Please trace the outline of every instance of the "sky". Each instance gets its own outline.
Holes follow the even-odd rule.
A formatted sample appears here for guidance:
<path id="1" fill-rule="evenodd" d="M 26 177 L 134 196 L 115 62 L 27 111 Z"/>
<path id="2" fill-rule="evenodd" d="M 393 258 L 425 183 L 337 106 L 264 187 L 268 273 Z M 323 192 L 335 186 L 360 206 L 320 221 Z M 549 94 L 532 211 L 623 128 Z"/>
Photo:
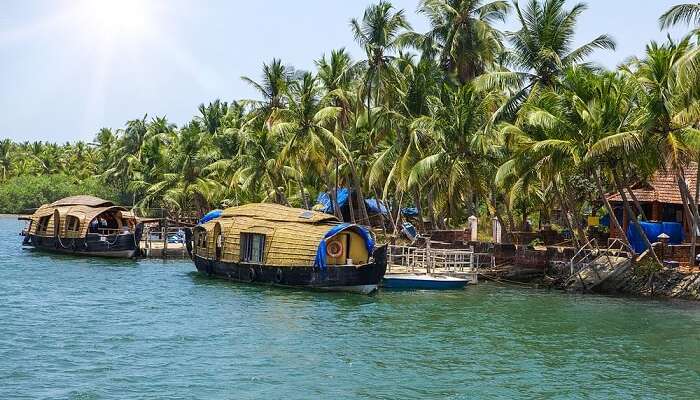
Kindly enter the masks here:
<path id="1" fill-rule="evenodd" d="M 127 120 L 148 116 L 165 116 L 179 125 L 188 121 L 196 114 L 198 105 L 217 99 L 224 101 L 256 98 L 256 92 L 239 78 L 246 75 L 258 81 L 263 63 L 277 57 L 298 69 L 314 70 L 314 60 L 334 49 L 344 47 L 358 60 L 364 53 L 354 42 L 348 23 L 352 17 L 360 18 L 369 0 L 238 0 L 3 0 L 0 4 L 0 137 L 20 141 L 42 140 L 56 142 L 92 140 L 101 127 L 121 128 Z M 617 51 L 597 51 L 590 60 L 612 69 L 631 55 L 641 55 L 650 40 L 663 41 L 669 32 L 660 32 L 657 21 L 659 15 L 682 0 L 587 0 L 588 9 L 579 20 L 576 40 L 579 45 L 605 32 L 617 41 Z M 418 0 L 393 0 L 394 7 L 405 10 L 414 30 L 424 32 L 428 30 L 428 22 L 416 12 Z M 499 29 L 514 30 L 519 26 L 512 18 Z M 680 37 L 687 29 L 675 29 L 669 33 L 674 38 Z"/>

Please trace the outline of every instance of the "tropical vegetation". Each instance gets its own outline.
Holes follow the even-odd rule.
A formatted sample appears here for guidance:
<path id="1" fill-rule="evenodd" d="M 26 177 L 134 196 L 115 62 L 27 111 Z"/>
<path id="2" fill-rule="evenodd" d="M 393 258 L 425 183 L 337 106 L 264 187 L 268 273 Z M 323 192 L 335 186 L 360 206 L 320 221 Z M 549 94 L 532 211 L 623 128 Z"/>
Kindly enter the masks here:
<path id="1" fill-rule="evenodd" d="M 700 158 L 700 47 L 697 43 L 700 9 L 696 4 L 680 4 L 659 17 L 660 30 L 676 25 L 687 25 L 690 33 L 679 41 L 650 42 L 643 53 L 610 71 L 589 61 L 593 51 L 615 51 L 615 40 L 604 32 L 575 48 L 576 27 L 586 3 L 568 4 L 563 0 L 420 0 L 416 10 L 430 22 L 428 32 L 415 32 L 402 10 L 382 0 L 349 21 L 349 28 L 363 52 L 356 60 L 343 48 L 335 49 L 317 59 L 313 71 L 300 71 L 276 58 L 263 64 L 261 76 L 241 78 L 259 93 L 257 98 L 201 104 L 191 121 L 178 127 L 163 117 L 143 116 L 127 122 L 123 128 L 102 128 L 91 143 L 80 142 L 64 144 L 0 142 L 0 208 L 5 212 L 37 206 L 46 196 L 14 202 L 12 193 L 26 197 L 27 186 L 38 186 L 32 179 L 53 179 L 67 190 L 86 190 L 80 182 L 101 182 L 88 190 L 143 209 L 164 209 L 174 214 L 193 210 L 200 213 L 216 207 L 262 201 L 311 208 L 319 192 L 329 192 L 334 203 L 337 187 L 351 187 L 361 205 L 367 197 L 382 199 L 394 212 L 389 217 L 396 225 L 401 207 L 414 207 L 435 229 L 463 225 L 471 214 L 498 218 L 508 231 L 518 230 L 533 216 L 544 222 L 561 221 L 580 246 L 587 242 L 582 216 L 601 204 L 610 212 L 604 194 L 618 191 L 630 216 L 638 213 L 627 189 L 662 168 L 675 174 L 693 222 L 699 225 L 698 194 L 689 192 L 683 167 Z M 497 25 L 511 15 L 520 26 L 513 32 L 500 31 Z M 362 206 L 351 211 L 352 221 L 367 222 L 367 211 Z"/>

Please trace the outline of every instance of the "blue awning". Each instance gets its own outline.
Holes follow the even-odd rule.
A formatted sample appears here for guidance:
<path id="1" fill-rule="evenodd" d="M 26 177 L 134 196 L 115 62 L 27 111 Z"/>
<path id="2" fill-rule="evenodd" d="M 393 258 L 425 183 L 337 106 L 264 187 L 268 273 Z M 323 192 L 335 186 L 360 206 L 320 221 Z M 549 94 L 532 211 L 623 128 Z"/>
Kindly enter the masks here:
<path id="1" fill-rule="evenodd" d="M 327 269 L 326 258 L 326 249 L 327 239 L 332 237 L 341 232 L 347 230 L 352 230 L 360 235 L 363 239 L 368 252 L 371 255 L 374 249 L 374 241 L 368 230 L 361 226 L 355 224 L 343 223 L 332 227 L 324 236 L 324 239 L 320 241 L 315 260 L 315 266 L 323 270 Z"/>

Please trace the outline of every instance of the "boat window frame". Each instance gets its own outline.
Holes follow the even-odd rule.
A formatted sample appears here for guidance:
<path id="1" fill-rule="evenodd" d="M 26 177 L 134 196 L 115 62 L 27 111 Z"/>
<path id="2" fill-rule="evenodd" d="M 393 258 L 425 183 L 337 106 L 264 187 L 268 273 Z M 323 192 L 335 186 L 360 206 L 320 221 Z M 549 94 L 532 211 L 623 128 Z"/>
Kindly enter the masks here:
<path id="1" fill-rule="evenodd" d="M 255 264 L 265 264 L 266 253 L 265 251 L 267 243 L 267 235 L 263 233 L 253 232 L 240 232 L 240 247 L 239 258 L 240 262 Z M 253 259 L 250 253 L 253 253 L 253 247 L 255 243 L 250 239 L 261 239 L 260 245 L 256 259 Z"/>
<path id="2" fill-rule="evenodd" d="M 68 234 L 76 234 L 80 232 L 81 226 L 80 218 L 73 215 L 67 215 L 66 218 L 65 229 L 65 233 Z"/>
<path id="3" fill-rule="evenodd" d="M 207 239 L 208 233 L 206 230 L 202 230 L 198 232 L 197 237 L 197 245 L 196 247 L 203 249 L 207 249 L 208 247 Z"/>
<path id="4" fill-rule="evenodd" d="M 44 235 L 47 233 L 48 229 L 48 224 L 52 217 L 53 219 L 53 214 L 43 216 L 39 217 L 39 218 L 37 222 L 36 233 L 38 235 Z"/>

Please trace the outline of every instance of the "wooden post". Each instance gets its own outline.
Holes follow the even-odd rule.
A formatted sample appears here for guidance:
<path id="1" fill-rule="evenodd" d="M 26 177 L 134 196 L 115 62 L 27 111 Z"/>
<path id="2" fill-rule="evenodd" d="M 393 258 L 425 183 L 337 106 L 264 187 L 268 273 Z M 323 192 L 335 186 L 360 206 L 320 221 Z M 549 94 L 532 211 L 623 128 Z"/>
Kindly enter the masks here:
<path id="1" fill-rule="evenodd" d="M 167 228 L 168 226 L 167 217 L 164 221 L 164 226 L 162 231 L 163 233 L 161 237 L 163 241 L 163 252 L 162 256 L 163 258 L 167 258 L 167 243 L 168 245 L 167 236 Z"/>
<path id="2" fill-rule="evenodd" d="M 470 230 L 470 240 L 474 242 L 475 241 L 477 241 L 478 235 L 477 236 L 478 230 L 478 218 L 473 215 L 468 218 Z"/>

